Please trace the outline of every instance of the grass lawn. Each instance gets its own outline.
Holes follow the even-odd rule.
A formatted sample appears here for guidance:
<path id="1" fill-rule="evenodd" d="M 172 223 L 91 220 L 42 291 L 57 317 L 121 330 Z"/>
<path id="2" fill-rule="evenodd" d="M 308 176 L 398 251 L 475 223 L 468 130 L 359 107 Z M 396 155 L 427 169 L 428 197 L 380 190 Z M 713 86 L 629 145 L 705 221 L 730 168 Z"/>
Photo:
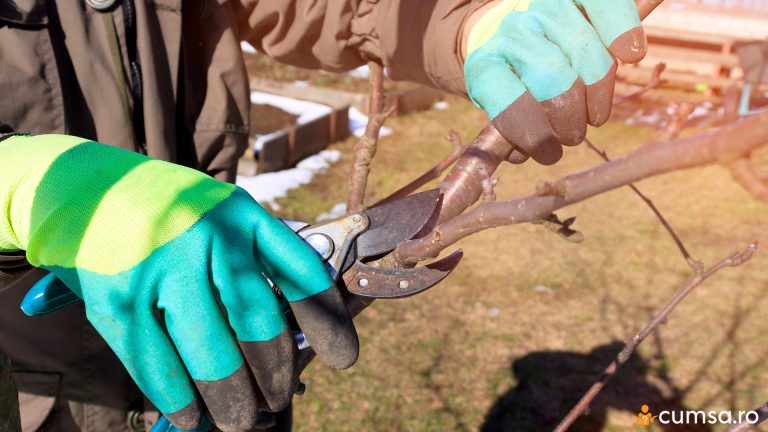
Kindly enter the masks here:
<path id="1" fill-rule="evenodd" d="M 546 431 L 554 427 L 621 347 L 621 341 L 643 326 L 692 273 L 653 214 L 629 189 L 623 188 L 562 210 L 560 217 L 578 216 L 574 227 L 586 235 L 583 244 L 568 243 L 540 226 L 528 224 L 483 232 L 459 243 L 466 257 L 451 277 L 427 293 L 409 299 L 377 302 L 356 320 L 361 342 L 361 358 L 351 370 L 336 372 L 317 361 L 305 372 L 306 394 L 295 399 L 295 431 Z M 768 251 L 762 250 L 743 267 L 726 269 L 695 291 L 610 383 L 573 431 L 669 430 L 722 430 L 721 426 L 663 428 L 657 425 L 647 429 L 634 425 L 633 416 L 647 403 L 654 414 L 662 410 L 747 410 L 768 399 L 768 345 L 759 336 L 768 332 L 765 309 L 768 305 Z M 709 265 L 754 239 L 768 240 L 768 206 L 755 202 L 732 181 L 726 169 L 716 166 L 657 177 L 638 184 L 655 202 L 680 234 L 694 256 Z M 381 140 L 369 184 L 368 203 L 372 203 L 428 169 L 450 151 L 452 144 L 442 139 L 451 126 L 469 141 L 486 122 L 483 114 L 462 99 L 448 97 L 450 107 L 388 120 L 395 133 Z M 334 146 L 344 153 L 342 160 L 308 186 L 293 191 L 281 202 L 280 216 L 308 220 L 345 200 L 354 138 Z M 501 180 L 496 190 L 499 200 L 530 194 L 538 180 L 549 180 L 599 164 L 599 158 L 583 146 L 567 150 L 562 162 L 553 167 L 504 165 L 497 173 Z M 657 130 L 611 123 L 588 134 L 614 157 L 625 153 L 657 135 Z M 768 155 L 756 155 L 766 163 Z"/>

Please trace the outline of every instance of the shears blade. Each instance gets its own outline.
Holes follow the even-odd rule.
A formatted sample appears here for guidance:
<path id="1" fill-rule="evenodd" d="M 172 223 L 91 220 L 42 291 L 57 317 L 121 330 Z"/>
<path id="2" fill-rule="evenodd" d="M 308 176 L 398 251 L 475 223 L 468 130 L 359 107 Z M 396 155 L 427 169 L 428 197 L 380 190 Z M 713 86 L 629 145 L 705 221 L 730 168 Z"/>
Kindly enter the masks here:
<path id="1" fill-rule="evenodd" d="M 438 188 L 411 195 L 398 200 L 389 202 L 362 211 L 369 219 L 369 228 L 356 239 L 356 252 L 358 258 L 372 257 L 390 252 L 403 242 L 412 238 L 421 231 L 424 226 L 428 223 L 441 201 L 441 194 Z"/>

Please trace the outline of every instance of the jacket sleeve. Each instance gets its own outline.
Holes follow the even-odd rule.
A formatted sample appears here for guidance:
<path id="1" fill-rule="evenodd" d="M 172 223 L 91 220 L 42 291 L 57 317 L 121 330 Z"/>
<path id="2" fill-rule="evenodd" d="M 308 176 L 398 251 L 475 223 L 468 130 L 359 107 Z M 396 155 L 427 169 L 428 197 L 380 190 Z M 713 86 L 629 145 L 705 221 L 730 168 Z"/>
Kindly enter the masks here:
<path id="1" fill-rule="evenodd" d="M 24 253 L 20 251 L 16 252 L 12 252 L 9 250 L 4 252 L 0 252 L 0 292 L 11 286 L 15 282 L 33 270 L 33 269 L 26 261 Z M 16 134 L 10 126 L 0 121 L 0 142 Z M 10 230 L 10 225 L 0 225 L 0 230 Z M 4 233 L 0 232 L 0 237 L 8 237 L 10 233 Z"/>
<path id="2" fill-rule="evenodd" d="M 16 134 L 14 130 L 8 125 L 0 121 L 0 141 L 1 141 L 7 138 Z"/>
<path id="3" fill-rule="evenodd" d="M 392 79 L 413 81 L 459 94 L 466 94 L 460 50 L 461 31 L 468 15 L 489 0 L 282 0 L 278 1 L 258 0 L 240 0 L 236 7 L 240 36 L 262 52 L 281 62 L 305 68 L 345 71 L 372 60 L 385 64 Z"/>

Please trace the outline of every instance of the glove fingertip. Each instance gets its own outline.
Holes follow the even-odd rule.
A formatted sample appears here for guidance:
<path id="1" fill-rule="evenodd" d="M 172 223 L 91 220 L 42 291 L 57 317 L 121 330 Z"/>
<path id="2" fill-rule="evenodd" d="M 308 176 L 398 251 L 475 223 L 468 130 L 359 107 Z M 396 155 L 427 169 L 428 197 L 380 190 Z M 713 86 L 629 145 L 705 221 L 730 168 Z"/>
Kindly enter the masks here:
<path id="1" fill-rule="evenodd" d="M 639 63 L 645 56 L 647 52 L 647 37 L 641 25 L 626 32 L 615 39 L 608 49 L 613 56 L 626 63 L 631 64 Z"/>
<path id="2" fill-rule="evenodd" d="M 541 102 L 556 136 L 562 145 L 571 146 L 575 146 L 581 143 L 586 135 L 587 112 L 586 105 L 586 87 L 581 79 L 577 79 L 570 89 L 557 97 Z"/>
<path id="3" fill-rule="evenodd" d="M 309 298 L 291 303 L 291 307 L 298 323 L 310 344 L 321 359 L 327 364 L 335 369 L 345 369 L 351 367 L 357 360 L 359 353 L 359 342 L 353 321 L 348 311 L 342 295 L 336 288 L 332 287 Z"/>
<path id="4" fill-rule="evenodd" d="M 561 159 L 563 154 L 562 146 L 556 137 L 542 107 L 529 92 L 526 92 L 512 104 L 508 106 L 505 110 L 492 120 L 493 125 L 500 134 L 510 143 L 521 148 L 523 152 L 531 157 L 538 163 L 544 165 L 552 165 Z"/>
<path id="5" fill-rule="evenodd" d="M 590 125 L 597 127 L 603 125 L 609 120 L 612 110 L 615 87 L 617 65 L 615 62 L 604 78 L 597 82 L 587 86 L 586 91 L 587 99 L 588 121 Z"/>
<path id="6" fill-rule="evenodd" d="M 518 165 L 523 163 L 527 161 L 530 157 L 527 153 L 517 147 L 515 147 L 507 158 L 507 161 L 513 164 Z"/>
<path id="7" fill-rule="evenodd" d="M 195 380 L 195 384 L 206 405 L 209 414 L 217 428 L 223 432 L 234 432 L 250 430 L 254 428 L 257 422 L 258 404 L 255 392 L 251 382 L 250 369 L 244 364 L 228 377 L 213 381 Z"/>
<path id="8" fill-rule="evenodd" d="M 297 359 L 298 351 L 290 329 L 286 327 L 280 334 L 271 340 L 256 342 L 239 342 L 242 351 L 250 367 L 252 373 L 258 385 L 259 390 L 270 411 L 275 412 L 281 411 L 289 406 L 298 382 Z"/>
<path id="9" fill-rule="evenodd" d="M 202 410 L 199 401 L 195 399 L 182 409 L 172 413 L 164 413 L 165 417 L 172 423 L 175 428 L 186 431 L 189 430 L 194 430 L 198 428 L 201 422 Z"/>

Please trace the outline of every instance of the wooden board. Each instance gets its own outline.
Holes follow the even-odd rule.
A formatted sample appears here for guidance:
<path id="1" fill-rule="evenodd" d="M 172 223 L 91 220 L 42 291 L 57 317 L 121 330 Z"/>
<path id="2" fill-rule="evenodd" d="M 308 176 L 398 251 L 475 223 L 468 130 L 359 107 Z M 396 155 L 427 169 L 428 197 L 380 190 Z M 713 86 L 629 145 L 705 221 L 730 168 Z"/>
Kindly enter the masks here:
<path id="1" fill-rule="evenodd" d="M 272 172 L 291 167 L 303 159 L 325 149 L 329 144 L 345 139 L 349 136 L 348 113 L 349 106 L 334 108 L 332 112 L 303 124 L 295 125 L 282 131 L 274 137 L 264 142 L 257 156 L 258 160 L 256 167 L 256 174 Z"/>
<path id="2" fill-rule="evenodd" d="M 662 73 L 662 77 L 668 81 L 670 86 L 690 90 L 694 90 L 700 84 L 704 84 L 715 90 L 723 90 L 731 86 L 736 85 L 737 82 L 729 78 L 721 77 L 703 76 L 699 76 L 691 74 L 671 71 Z M 624 65 L 618 69 L 618 76 L 620 79 L 630 83 L 641 85 L 647 84 L 650 78 L 652 72 L 652 68 L 637 66 L 630 66 Z M 760 88 L 768 89 L 768 85 L 764 85 Z"/>

